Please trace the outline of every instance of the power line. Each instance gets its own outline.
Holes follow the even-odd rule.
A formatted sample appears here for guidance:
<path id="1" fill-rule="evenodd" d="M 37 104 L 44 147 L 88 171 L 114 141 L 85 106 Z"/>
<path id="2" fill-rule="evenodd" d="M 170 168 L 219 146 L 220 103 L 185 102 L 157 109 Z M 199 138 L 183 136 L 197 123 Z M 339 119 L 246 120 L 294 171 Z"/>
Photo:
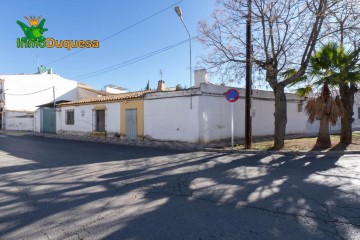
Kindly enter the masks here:
<path id="1" fill-rule="evenodd" d="M 119 34 L 144 22 L 169 9 L 172 8 L 178 4 L 184 1 L 185 0 L 181 0 L 177 2 L 155 13 L 145 18 L 144 19 L 137 22 L 119 31 L 101 40 L 100 41 L 100 42 L 105 41 Z"/>
<path id="2" fill-rule="evenodd" d="M 78 79 L 82 80 L 100 75 L 117 69 L 122 68 L 135 63 L 146 59 L 159 54 L 166 51 L 179 46 L 188 42 L 188 39 L 186 39 L 174 44 L 168 46 L 157 50 L 138 57 L 125 61 L 121 63 L 109 66 L 89 73 L 83 74 L 73 78 L 74 79 Z M 198 37 L 196 36 L 191 39 Z"/>
<path id="3" fill-rule="evenodd" d="M 142 23 L 160 14 L 171 8 L 184 1 L 185 0 L 181 0 L 177 2 L 155 13 L 143 19 L 124 28 L 119 31 L 108 36 L 100 40 L 99 42 L 103 42 L 109 39 L 114 37 L 119 34 L 124 32 Z M 47 63 L 44 64 L 47 65 L 55 63 L 65 59 L 69 57 L 79 53 L 87 49 L 88 48 L 83 48 L 81 49 L 69 54 L 54 60 Z M 33 68 L 31 69 L 35 69 L 37 68 Z"/>
<path id="4" fill-rule="evenodd" d="M 20 94 L 15 94 L 5 93 L 6 95 L 19 96 L 23 96 L 30 95 L 38 93 L 51 89 L 53 89 L 53 87 L 50 87 L 48 88 L 34 92 L 30 93 Z"/>
<path id="5" fill-rule="evenodd" d="M 93 74 L 99 75 L 99 73 L 104 73 L 132 64 L 150 57 L 170 49 L 178 46 L 185 43 L 187 41 L 185 40 L 182 41 L 163 48 L 146 54 L 120 63 L 103 68 L 92 72 L 80 75 L 74 78 L 75 79 L 81 78 L 82 79 L 91 78 L 85 76 L 95 75 Z"/>

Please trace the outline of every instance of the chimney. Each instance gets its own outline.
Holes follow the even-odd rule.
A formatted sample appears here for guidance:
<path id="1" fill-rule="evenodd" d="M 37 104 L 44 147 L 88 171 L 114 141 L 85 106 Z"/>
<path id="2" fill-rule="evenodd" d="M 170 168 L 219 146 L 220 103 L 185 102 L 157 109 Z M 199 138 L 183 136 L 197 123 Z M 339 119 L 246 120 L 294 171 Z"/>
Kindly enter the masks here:
<path id="1" fill-rule="evenodd" d="M 165 81 L 161 80 L 159 80 L 158 83 L 157 91 L 166 91 L 166 88 Z"/>
<path id="2" fill-rule="evenodd" d="M 208 81 L 208 77 L 206 69 L 197 69 L 199 70 L 195 70 L 194 73 L 195 83 L 194 87 L 200 87 L 201 82 L 202 83 L 206 83 L 207 85 Z"/>

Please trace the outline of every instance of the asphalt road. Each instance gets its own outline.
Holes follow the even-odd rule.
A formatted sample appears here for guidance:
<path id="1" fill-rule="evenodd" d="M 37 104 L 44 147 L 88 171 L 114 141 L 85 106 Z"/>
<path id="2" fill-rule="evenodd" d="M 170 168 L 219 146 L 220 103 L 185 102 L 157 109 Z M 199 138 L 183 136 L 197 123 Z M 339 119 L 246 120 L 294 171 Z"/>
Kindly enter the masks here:
<path id="1" fill-rule="evenodd" d="M 171 151 L 65 140 L 31 136 L 0 135 L 0 239 L 123 239 L 127 240 L 146 239 L 192 239 L 196 240 L 221 239 L 360 239 L 360 156 L 293 156 L 275 155 L 269 156 L 199 152 L 191 153 L 182 153 Z"/>

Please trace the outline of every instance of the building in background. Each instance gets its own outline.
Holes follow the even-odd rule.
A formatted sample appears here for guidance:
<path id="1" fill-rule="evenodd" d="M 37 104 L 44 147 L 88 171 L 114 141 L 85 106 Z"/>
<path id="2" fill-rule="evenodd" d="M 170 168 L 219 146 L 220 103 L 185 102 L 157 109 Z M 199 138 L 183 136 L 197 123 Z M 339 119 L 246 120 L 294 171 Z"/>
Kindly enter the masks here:
<path id="1" fill-rule="evenodd" d="M 0 95 L 0 112 L 1 128 L 5 130 L 35 131 L 42 132 L 55 132 L 55 115 L 49 109 L 54 109 L 55 103 L 108 95 L 109 93 L 98 91 L 88 86 L 72 80 L 66 79 L 58 75 L 53 73 L 52 69 L 47 69 L 40 67 L 37 74 L 26 74 L 4 75 L 0 75 L 0 80 L 2 92 Z M 47 124 L 52 127 L 53 130 L 47 131 Z M 52 119 L 51 122 L 47 120 Z"/>
<path id="2" fill-rule="evenodd" d="M 128 93 L 129 91 L 129 90 L 119 86 L 111 85 L 105 85 L 103 89 L 103 91 L 107 92 L 108 93 L 115 94 Z"/>

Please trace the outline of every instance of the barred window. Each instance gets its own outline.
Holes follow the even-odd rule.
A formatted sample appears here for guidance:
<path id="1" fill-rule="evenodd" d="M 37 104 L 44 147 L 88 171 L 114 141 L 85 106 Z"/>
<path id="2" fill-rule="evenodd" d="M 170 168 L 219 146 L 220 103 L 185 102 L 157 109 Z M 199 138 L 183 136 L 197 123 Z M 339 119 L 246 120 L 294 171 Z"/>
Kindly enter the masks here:
<path id="1" fill-rule="evenodd" d="M 70 110 L 66 110 L 66 124 L 69 125 L 73 125 L 74 123 L 74 110 L 72 109 Z"/>
<path id="2" fill-rule="evenodd" d="M 105 110 L 96 110 L 95 113 L 95 121 L 96 119 L 95 131 L 101 132 L 105 132 Z"/>

